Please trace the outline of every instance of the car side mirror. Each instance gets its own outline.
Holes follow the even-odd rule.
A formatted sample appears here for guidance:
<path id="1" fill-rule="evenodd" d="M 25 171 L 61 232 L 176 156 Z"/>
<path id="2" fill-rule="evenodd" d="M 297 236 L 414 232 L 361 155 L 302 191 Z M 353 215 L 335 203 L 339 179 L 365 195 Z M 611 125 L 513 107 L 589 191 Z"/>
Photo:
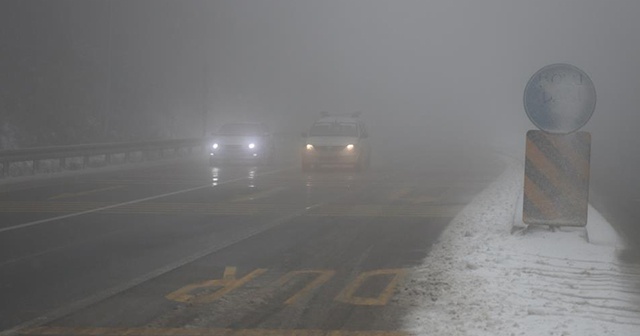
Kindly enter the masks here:
<path id="1" fill-rule="evenodd" d="M 305 138 L 309 137 L 308 136 L 307 132 L 302 132 L 301 135 L 301 137 Z"/>

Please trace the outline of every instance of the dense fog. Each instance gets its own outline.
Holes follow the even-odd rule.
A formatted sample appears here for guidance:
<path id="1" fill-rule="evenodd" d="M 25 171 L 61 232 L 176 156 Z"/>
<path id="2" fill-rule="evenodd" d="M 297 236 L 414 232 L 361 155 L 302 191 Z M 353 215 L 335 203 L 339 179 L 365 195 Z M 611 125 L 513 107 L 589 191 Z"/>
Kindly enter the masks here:
<path id="1" fill-rule="evenodd" d="M 595 83 L 598 99 L 595 114 L 585 128 L 593 134 L 592 163 L 594 185 L 610 193 L 637 184 L 639 135 L 640 68 L 637 64 L 640 54 L 640 2 L 633 0 L 510 1 L 492 0 L 429 1 L 415 0 L 306 1 L 300 0 L 156 1 L 1 1 L 0 6 L 0 145 L 5 148 L 40 145 L 159 138 L 195 137 L 214 130 L 222 122 L 233 120 L 264 120 L 275 132 L 299 134 L 323 111 L 342 113 L 361 111 L 371 130 L 373 142 L 391 150 L 410 144 L 454 149 L 479 144 L 523 155 L 525 130 L 534 128 L 525 115 L 521 98 L 528 78 L 538 69 L 552 63 L 570 63 L 584 70 Z"/>

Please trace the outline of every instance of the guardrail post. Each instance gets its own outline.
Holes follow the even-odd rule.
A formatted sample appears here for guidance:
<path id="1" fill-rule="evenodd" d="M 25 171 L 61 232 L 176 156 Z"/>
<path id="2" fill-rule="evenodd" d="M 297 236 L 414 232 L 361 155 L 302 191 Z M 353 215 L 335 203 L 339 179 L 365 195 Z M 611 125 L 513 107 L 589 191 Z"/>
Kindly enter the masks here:
<path id="1" fill-rule="evenodd" d="M 60 170 L 65 170 L 66 168 L 66 158 L 62 157 L 59 160 L 59 164 Z"/>
<path id="2" fill-rule="evenodd" d="M 33 160 L 32 165 L 32 175 L 36 175 L 39 169 L 39 160 Z"/>
<path id="3" fill-rule="evenodd" d="M 86 169 L 89 164 L 89 155 L 87 155 L 83 156 L 83 158 L 82 169 Z"/>
<path id="4" fill-rule="evenodd" d="M 9 161 L 5 161 L 3 162 L 2 163 L 3 168 L 2 171 L 0 173 L 1 174 L 0 177 L 5 177 L 9 175 L 10 162 Z"/>

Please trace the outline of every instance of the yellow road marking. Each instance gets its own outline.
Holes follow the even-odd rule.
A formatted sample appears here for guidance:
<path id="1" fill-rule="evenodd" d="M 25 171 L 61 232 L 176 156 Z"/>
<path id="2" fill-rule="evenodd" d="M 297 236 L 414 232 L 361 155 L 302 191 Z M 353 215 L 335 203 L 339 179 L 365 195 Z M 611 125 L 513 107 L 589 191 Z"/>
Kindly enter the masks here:
<path id="1" fill-rule="evenodd" d="M 406 270 L 402 269 L 388 269 L 384 270 L 376 270 L 362 273 L 343 290 L 335 299 L 335 300 L 346 303 L 357 305 L 379 306 L 386 305 L 389 300 L 392 296 L 397 285 L 406 274 Z M 384 275 L 393 275 L 393 277 L 378 297 L 363 297 L 355 296 L 356 291 L 362 286 L 365 281 L 374 276 L 381 276 Z"/>
<path id="2" fill-rule="evenodd" d="M 360 331 L 344 330 L 291 329 L 238 329 L 216 328 L 116 328 L 94 327 L 38 327 L 27 329 L 20 332 L 21 335 L 47 335 L 54 336 L 58 335 L 77 336 L 159 336 L 404 336 L 409 335 L 405 332 L 399 331 L 387 331 L 365 330 Z"/>
<path id="3" fill-rule="evenodd" d="M 49 200 L 53 200 L 83 196 L 112 190 L 121 189 L 125 187 L 126 186 L 120 185 L 115 185 L 117 186 L 112 186 L 95 189 L 90 190 L 82 192 L 74 193 L 65 193 L 51 197 L 50 196 Z"/>
<path id="4" fill-rule="evenodd" d="M 374 305 L 379 306 L 386 305 L 394 293 L 395 288 L 408 271 L 404 269 L 381 269 L 361 273 L 335 297 L 335 301 L 356 305 Z M 187 285 L 165 296 L 169 300 L 178 302 L 199 304 L 212 302 L 240 287 L 262 274 L 268 271 L 268 269 L 257 269 L 241 278 L 236 279 L 236 267 L 226 267 L 222 279 L 215 279 Z M 327 282 L 336 274 L 336 270 L 300 270 L 289 272 L 276 281 L 275 285 L 282 287 L 298 276 L 311 275 L 317 275 L 312 281 L 284 302 L 287 305 L 294 304 L 315 289 Z M 364 297 L 356 296 L 356 293 L 368 279 L 380 276 L 392 276 L 383 290 L 375 297 Z"/>
<path id="5" fill-rule="evenodd" d="M 234 199 L 230 202 L 243 202 L 252 201 L 258 199 L 266 198 L 286 189 L 285 187 L 275 187 L 266 190 L 250 194 L 250 195 L 239 197 L 235 199 Z"/>
<path id="6" fill-rule="evenodd" d="M 281 278 L 278 282 L 280 286 L 284 285 L 296 276 L 310 274 L 318 274 L 318 276 L 300 291 L 288 299 L 284 303 L 288 305 L 296 303 L 299 299 L 303 297 L 316 288 L 320 286 L 326 282 L 334 276 L 336 272 L 333 270 L 309 270 L 305 271 L 293 271 L 288 273 Z"/>
<path id="7" fill-rule="evenodd" d="M 242 286 L 256 277 L 266 272 L 268 269 L 257 269 L 250 273 L 239 279 L 236 279 L 236 267 L 226 267 L 224 272 L 223 279 L 219 279 L 209 280 L 194 284 L 188 285 L 176 291 L 166 295 L 167 299 L 174 301 L 186 303 L 209 303 L 218 299 L 228 293 Z M 200 295 L 191 294 L 192 292 L 198 289 L 215 288 L 217 287 L 223 287 L 210 294 Z"/>
<path id="8" fill-rule="evenodd" d="M 403 199 L 412 192 L 412 188 L 406 187 L 407 188 L 403 188 L 392 191 L 389 195 L 388 200 L 391 201 L 397 201 Z"/>

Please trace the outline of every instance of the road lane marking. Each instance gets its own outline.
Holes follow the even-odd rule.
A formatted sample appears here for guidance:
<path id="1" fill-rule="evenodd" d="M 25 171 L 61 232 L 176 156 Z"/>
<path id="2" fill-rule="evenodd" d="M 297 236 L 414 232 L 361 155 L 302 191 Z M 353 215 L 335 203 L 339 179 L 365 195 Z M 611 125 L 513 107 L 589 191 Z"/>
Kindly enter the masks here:
<path id="1" fill-rule="evenodd" d="M 285 190 L 287 189 L 284 187 L 274 187 L 269 189 L 262 191 L 250 194 L 250 195 L 243 196 L 236 198 L 231 201 L 232 203 L 243 202 L 252 201 L 254 200 L 266 198 Z"/>
<path id="2" fill-rule="evenodd" d="M 388 200 L 392 202 L 394 201 L 398 201 L 403 199 L 412 192 L 412 188 L 408 187 L 404 188 L 398 189 L 392 191 L 388 196 Z"/>
<path id="3" fill-rule="evenodd" d="M 35 328 L 46 324 L 84 309 L 90 306 L 114 296 L 141 284 L 173 271 L 183 266 L 222 250 L 245 240 L 249 239 L 269 230 L 280 226 L 323 204 L 324 203 L 317 203 L 271 221 L 264 225 L 233 237 L 227 241 L 208 248 L 149 272 L 122 284 L 112 287 L 48 312 L 41 316 L 18 325 L 4 331 L 0 331 L 0 336 L 11 336 L 17 334 L 29 328 Z"/>
<path id="4" fill-rule="evenodd" d="M 121 189 L 125 187 L 126 186 L 120 185 L 115 185 L 117 186 L 112 186 L 94 189 L 82 192 L 72 193 L 65 193 L 54 196 L 49 198 L 49 200 L 54 200 L 67 198 L 71 198 L 93 194 L 112 190 Z"/>
<path id="5" fill-rule="evenodd" d="M 329 280 L 337 273 L 333 270 L 304 270 L 302 271 L 293 271 L 286 274 L 280 279 L 278 281 L 278 285 L 283 286 L 291 280 L 297 276 L 302 275 L 313 274 L 317 274 L 317 277 L 301 290 L 285 301 L 284 303 L 288 305 L 294 304 L 300 299 L 305 296 L 318 287 L 322 285 Z"/>
<path id="6" fill-rule="evenodd" d="M 239 279 L 236 279 L 236 267 L 226 267 L 222 279 L 209 280 L 194 284 L 188 285 L 165 296 L 167 299 L 178 302 L 187 303 L 194 303 L 198 304 L 205 303 L 209 303 L 214 301 L 242 286 L 256 277 L 266 272 L 268 269 L 257 269 Z M 193 294 L 194 291 L 210 288 L 217 288 L 219 287 L 223 287 L 210 294 L 200 295 Z"/>
<path id="7" fill-rule="evenodd" d="M 335 300 L 346 303 L 355 305 L 378 306 L 382 306 L 387 304 L 389 300 L 393 295 L 396 287 L 401 280 L 406 274 L 406 269 L 385 269 L 383 270 L 378 270 L 370 271 L 359 274 L 357 278 L 348 285 L 343 291 L 339 293 Z M 366 297 L 356 296 L 357 290 L 370 278 L 378 276 L 389 276 L 393 274 L 393 278 L 389 281 L 387 285 L 377 297 Z"/>
<path id="8" fill-rule="evenodd" d="M 385 306 L 394 294 L 397 285 L 408 272 L 404 269 L 381 269 L 361 273 L 342 290 L 333 300 L 354 305 Z M 243 286 L 257 277 L 269 271 L 268 269 L 256 269 L 238 280 L 236 277 L 237 267 L 226 266 L 222 279 L 208 280 L 186 285 L 177 290 L 165 295 L 166 299 L 177 302 L 196 304 L 206 304 L 214 302 L 234 290 Z M 286 306 L 294 304 L 307 295 L 333 278 L 336 274 L 336 270 L 298 270 L 288 272 L 275 282 L 275 286 L 282 288 L 298 276 L 316 275 L 307 285 L 283 302 Z M 388 278 L 386 285 L 377 296 L 371 297 L 356 296 L 357 291 L 369 280 L 376 277 L 384 277 Z"/>
<path id="9" fill-rule="evenodd" d="M 121 204 L 117 207 L 105 202 L 33 202 L 29 203 L 19 202 L 0 202 L 0 213 L 53 213 L 84 212 L 99 208 L 106 214 L 137 214 L 190 215 L 216 215 L 249 216 L 276 214 L 285 211 L 294 211 L 301 207 L 294 204 L 237 203 L 194 203 L 148 202 L 132 204 Z M 381 204 L 328 204 L 305 214 L 306 216 L 359 217 L 408 217 L 447 218 L 454 217 L 463 207 L 459 205 L 432 205 L 410 204 L 397 205 Z"/>
<path id="10" fill-rule="evenodd" d="M 166 336 L 407 336 L 408 334 L 402 331 L 357 330 L 329 330 L 307 329 L 238 329 L 216 328 L 119 328 L 97 327 L 60 327 L 53 326 L 49 327 L 40 327 L 23 330 L 20 334 L 25 335 L 59 336 L 63 335 L 70 336 Z"/>
<path id="11" fill-rule="evenodd" d="M 207 184 L 201 186 L 190 188 L 144 198 L 120 203 L 97 208 L 83 211 L 75 213 L 58 216 L 41 220 L 34 221 L 2 228 L 0 228 L 0 233 L 21 229 L 55 221 L 79 216 L 116 208 L 123 206 L 130 205 L 167 197 L 191 192 L 208 188 L 212 188 L 211 184 Z M 247 176 L 219 182 L 218 182 L 217 186 L 236 182 L 249 179 L 249 176 Z M 274 174 L 292 169 L 294 168 L 284 168 L 262 173 L 255 174 L 258 176 L 262 176 Z"/>
<path id="12" fill-rule="evenodd" d="M 83 183 L 104 184 L 113 184 L 136 185 L 188 185 L 192 184 L 199 185 L 203 182 L 203 179 L 177 179 L 157 178 L 152 179 L 146 179 L 142 180 L 140 179 L 136 180 L 132 179 L 124 179 L 102 180 L 88 180 Z"/>

